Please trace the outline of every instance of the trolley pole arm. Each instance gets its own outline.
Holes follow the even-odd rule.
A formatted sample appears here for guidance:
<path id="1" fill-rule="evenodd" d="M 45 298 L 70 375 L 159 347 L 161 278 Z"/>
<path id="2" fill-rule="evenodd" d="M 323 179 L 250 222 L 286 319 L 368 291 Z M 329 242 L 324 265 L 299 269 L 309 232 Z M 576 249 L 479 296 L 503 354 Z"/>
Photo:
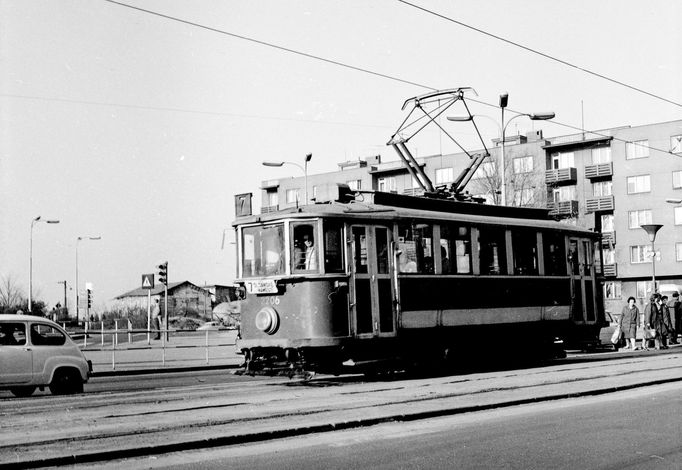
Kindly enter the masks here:
<path id="1" fill-rule="evenodd" d="M 404 142 L 398 142 L 397 144 L 412 164 L 414 169 L 422 179 L 422 184 L 421 185 L 424 190 L 431 192 L 435 192 L 435 188 L 433 186 L 431 181 L 424 172 L 416 160 L 409 151 Z"/>

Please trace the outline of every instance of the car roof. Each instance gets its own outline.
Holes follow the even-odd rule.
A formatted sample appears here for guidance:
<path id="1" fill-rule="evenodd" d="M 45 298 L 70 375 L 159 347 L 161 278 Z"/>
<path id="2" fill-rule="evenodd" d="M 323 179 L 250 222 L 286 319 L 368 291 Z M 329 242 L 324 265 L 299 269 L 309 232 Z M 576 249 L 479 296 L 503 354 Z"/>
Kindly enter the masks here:
<path id="1" fill-rule="evenodd" d="M 51 324 L 55 324 L 53 321 L 47 318 L 31 315 L 2 314 L 0 314 L 0 321 L 24 321 L 22 322 L 31 321 L 41 321 L 46 322 Z"/>

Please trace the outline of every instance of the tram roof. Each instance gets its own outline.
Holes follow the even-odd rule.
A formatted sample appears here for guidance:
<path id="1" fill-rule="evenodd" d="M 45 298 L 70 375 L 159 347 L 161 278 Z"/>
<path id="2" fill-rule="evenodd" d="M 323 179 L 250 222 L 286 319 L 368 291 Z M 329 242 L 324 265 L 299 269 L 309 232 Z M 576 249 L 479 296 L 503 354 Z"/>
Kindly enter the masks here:
<path id="1" fill-rule="evenodd" d="M 234 226 L 292 218 L 325 217 L 372 220 L 387 220 L 410 219 L 458 221 L 505 225 L 538 227 L 584 233 L 595 233 L 589 230 L 561 223 L 549 217 L 548 209 L 510 207 L 458 201 L 401 195 L 376 191 L 360 191 L 355 199 L 349 202 L 320 203 L 293 207 L 277 211 L 238 218 L 233 224 Z"/>

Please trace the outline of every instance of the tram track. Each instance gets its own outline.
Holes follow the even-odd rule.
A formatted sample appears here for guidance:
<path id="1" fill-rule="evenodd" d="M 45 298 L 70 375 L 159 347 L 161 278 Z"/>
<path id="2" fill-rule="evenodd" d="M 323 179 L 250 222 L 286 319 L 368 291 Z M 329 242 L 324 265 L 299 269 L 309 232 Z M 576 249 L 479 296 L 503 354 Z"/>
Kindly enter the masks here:
<path id="1" fill-rule="evenodd" d="M 33 406 L 32 400 L 10 400 L 0 403 L 0 468 L 11 466 L 29 467 L 67 464 L 163 453 L 187 449 L 197 449 L 246 443 L 291 436 L 368 426 L 393 421 L 409 421 L 582 396 L 602 394 L 670 382 L 682 381 L 682 354 L 677 353 L 587 364 L 560 364 L 544 368 L 500 373 L 475 374 L 465 377 L 439 377 L 381 382 L 350 381 L 340 386 L 317 386 L 300 382 L 267 381 L 256 384 L 197 385 L 164 389 L 165 399 L 159 400 L 158 391 L 130 392 L 112 398 L 106 407 L 84 403 L 81 397 L 56 397 L 64 408 L 59 411 L 51 399 Z M 59 429 L 57 435 L 35 430 Z M 321 378 L 316 383 L 333 382 L 331 378 Z M 174 406 L 183 401 L 184 407 Z"/>

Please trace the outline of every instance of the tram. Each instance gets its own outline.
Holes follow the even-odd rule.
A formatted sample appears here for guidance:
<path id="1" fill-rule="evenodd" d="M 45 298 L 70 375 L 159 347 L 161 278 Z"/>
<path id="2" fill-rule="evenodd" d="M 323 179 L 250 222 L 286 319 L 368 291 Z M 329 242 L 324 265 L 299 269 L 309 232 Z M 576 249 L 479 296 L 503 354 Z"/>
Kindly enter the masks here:
<path id="1" fill-rule="evenodd" d="M 494 345 L 547 352 L 560 341 L 595 342 L 605 321 L 598 276 L 601 261 L 598 233 L 550 220 L 546 209 L 494 206 L 472 202 L 424 198 L 372 191 L 351 192 L 340 184 L 333 200 L 259 215 L 243 215 L 235 223 L 238 257 L 238 284 L 243 300 L 237 348 L 244 355 L 246 372 L 283 370 L 337 372 L 345 365 L 392 364 L 433 364 L 443 360 L 457 360 Z"/>

